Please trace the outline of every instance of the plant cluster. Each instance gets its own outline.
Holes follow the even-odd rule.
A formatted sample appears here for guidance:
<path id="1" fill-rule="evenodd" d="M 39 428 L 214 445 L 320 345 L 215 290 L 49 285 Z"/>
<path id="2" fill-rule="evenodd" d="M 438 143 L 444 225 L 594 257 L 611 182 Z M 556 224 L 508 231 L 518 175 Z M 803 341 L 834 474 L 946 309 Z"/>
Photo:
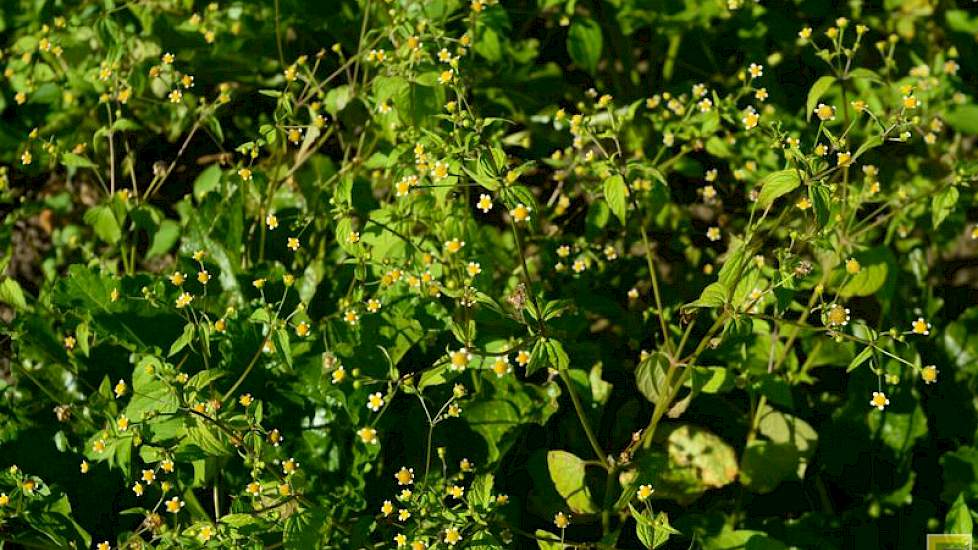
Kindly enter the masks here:
<path id="1" fill-rule="evenodd" d="M 702 548 L 921 547 L 925 532 L 970 533 L 978 494 L 978 312 L 975 288 L 978 107 L 974 104 L 978 15 L 966 1 L 886 0 L 880 7 L 801 0 L 789 2 L 616 0 L 356 0 L 245 2 L 2 1 L 0 132 L 0 251 L 0 539 L 16 547 L 115 548 Z"/>

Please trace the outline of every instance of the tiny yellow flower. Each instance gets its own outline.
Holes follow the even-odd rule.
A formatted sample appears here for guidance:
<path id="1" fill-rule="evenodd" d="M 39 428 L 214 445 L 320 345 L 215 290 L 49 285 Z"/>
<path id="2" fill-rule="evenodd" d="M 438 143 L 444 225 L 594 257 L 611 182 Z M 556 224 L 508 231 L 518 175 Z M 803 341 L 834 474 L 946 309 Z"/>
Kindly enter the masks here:
<path id="1" fill-rule="evenodd" d="M 169 473 L 173 473 L 175 467 L 174 462 L 170 459 L 165 459 L 160 463 L 162 471 Z"/>
<path id="2" fill-rule="evenodd" d="M 921 378 L 924 380 L 925 384 L 931 384 L 936 382 L 939 371 L 934 365 L 929 365 L 924 367 L 921 371 Z"/>
<path id="3" fill-rule="evenodd" d="M 356 325 L 359 320 L 359 315 L 356 311 L 352 309 L 347 309 L 344 314 L 344 319 L 348 324 L 352 325 Z"/>
<path id="4" fill-rule="evenodd" d="M 292 458 L 288 458 L 287 460 L 282 463 L 283 474 L 287 476 L 294 474 L 298 469 L 299 463 Z"/>
<path id="5" fill-rule="evenodd" d="M 109 542 L 108 541 L 104 541 L 97 544 L 97 550 L 111 550 L 111 546 Z"/>
<path id="6" fill-rule="evenodd" d="M 367 302 L 366 309 L 371 313 L 375 313 L 379 311 L 382 307 L 382 303 L 378 299 L 374 298 L 370 298 Z"/>
<path id="7" fill-rule="evenodd" d="M 845 266 L 847 273 L 852 274 L 858 274 L 861 270 L 861 264 L 855 258 L 851 258 L 846 261 Z"/>
<path id="8" fill-rule="evenodd" d="M 182 91 L 178 89 L 174 89 L 169 93 L 168 98 L 170 103 L 177 104 L 181 102 L 183 97 Z"/>
<path id="9" fill-rule="evenodd" d="M 843 152 L 837 152 L 837 166 L 844 167 L 850 165 L 852 160 L 852 154 L 848 151 Z"/>
<path id="10" fill-rule="evenodd" d="M 364 444 L 373 445 L 378 443 L 377 430 L 371 427 L 365 427 L 360 429 L 357 433 L 361 440 Z"/>
<path id="11" fill-rule="evenodd" d="M 465 347 L 449 353 L 450 363 L 450 369 L 457 371 L 462 371 L 467 367 L 471 359 L 471 355 Z"/>
<path id="12" fill-rule="evenodd" d="M 400 486 L 411 485 L 414 481 L 414 472 L 413 468 L 401 467 L 399 471 L 395 473 L 395 479 Z"/>
<path id="13" fill-rule="evenodd" d="M 637 493 L 637 495 L 640 501 L 645 501 L 653 494 L 654 490 L 651 485 L 645 484 L 639 486 Z"/>
<path id="14" fill-rule="evenodd" d="M 126 394 L 127 390 L 127 385 L 124 380 L 120 379 L 114 387 L 114 393 L 117 398 L 122 396 Z"/>
<path id="15" fill-rule="evenodd" d="M 122 431 L 126 431 L 129 426 L 129 420 L 124 414 L 117 419 L 117 426 L 118 430 Z"/>
<path id="16" fill-rule="evenodd" d="M 846 326 L 850 319 L 850 310 L 838 304 L 833 304 L 829 309 L 826 316 L 827 320 L 827 324 L 831 327 Z"/>
<path id="17" fill-rule="evenodd" d="M 742 122 L 746 130 L 750 130 L 756 127 L 759 122 L 760 116 L 752 107 L 748 107 L 743 113 Z"/>
<path id="18" fill-rule="evenodd" d="M 516 223 L 526 222 L 529 221 L 532 209 L 524 204 L 520 202 L 515 208 L 510 211 L 510 214 L 513 218 Z"/>
<path id="19" fill-rule="evenodd" d="M 156 478 L 156 475 L 153 469 L 144 469 L 141 474 L 141 478 L 147 485 L 151 485 Z"/>
<path id="20" fill-rule="evenodd" d="M 289 237 L 287 241 L 287 247 L 294 252 L 300 248 L 300 240 L 296 237 Z"/>
<path id="21" fill-rule="evenodd" d="M 891 404 L 889 400 L 883 392 L 873 392 L 871 402 L 870 400 L 870 405 L 876 408 L 881 411 L 888 405 Z"/>
<path id="22" fill-rule="evenodd" d="M 278 220 L 274 213 L 269 213 L 266 217 L 265 222 L 269 230 L 273 230 L 277 228 L 279 224 Z"/>
<path id="23" fill-rule="evenodd" d="M 345 378 L 346 374 L 345 368 L 342 365 L 333 371 L 331 377 L 333 384 L 338 384 L 342 383 Z"/>
<path id="24" fill-rule="evenodd" d="M 385 500 L 382 504 L 381 508 L 381 512 L 385 517 L 389 516 L 393 513 L 394 509 L 393 503 L 389 500 Z"/>
<path id="25" fill-rule="evenodd" d="M 502 355 L 496 357 L 493 363 L 492 368 L 497 377 L 502 377 L 511 372 L 512 368 L 506 355 Z"/>
<path id="26" fill-rule="evenodd" d="M 929 331 L 931 327 L 931 324 L 927 322 L 920 316 L 917 320 L 912 323 L 912 331 L 914 334 L 925 335 L 929 335 Z"/>
<path id="27" fill-rule="evenodd" d="M 748 68 L 749 75 L 753 78 L 757 78 L 763 76 L 763 66 L 752 62 Z"/>
<path id="28" fill-rule="evenodd" d="M 143 495 L 145 491 L 143 484 L 139 482 L 135 482 L 132 487 L 132 490 L 137 497 L 139 497 Z"/>
<path id="29" fill-rule="evenodd" d="M 453 485 L 448 488 L 447 493 L 450 496 L 456 499 L 461 499 L 464 495 L 464 488 L 458 485 Z"/>
<path id="30" fill-rule="evenodd" d="M 454 527 L 450 527 L 445 530 L 444 535 L 444 539 L 446 544 L 450 546 L 455 546 L 462 538 L 458 528 Z"/>
<path id="31" fill-rule="evenodd" d="M 180 510 L 185 506 L 185 502 L 178 497 L 175 496 L 165 502 L 167 511 L 174 514 L 179 513 Z"/>
<path id="32" fill-rule="evenodd" d="M 249 392 L 240 396 L 239 402 L 242 406 L 247 407 L 253 402 L 253 397 Z"/>
<path id="33" fill-rule="evenodd" d="M 447 253 L 452 254 L 459 252 L 465 245 L 465 242 L 460 240 L 454 237 L 453 239 L 444 243 L 444 247 Z"/>
<path id="34" fill-rule="evenodd" d="M 248 168 L 240 168 L 237 173 L 240 178 L 245 181 L 251 181 L 253 177 L 252 171 Z"/>
<path id="35" fill-rule="evenodd" d="M 190 304 L 193 300 L 193 296 L 187 292 L 183 292 L 180 296 L 178 296 L 175 302 L 177 308 L 183 308 Z"/>
<path id="36" fill-rule="evenodd" d="M 477 207 L 484 213 L 488 213 L 492 208 L 493 204 L 490 195 L 486 194 L 481 194 L 478 202 Z"/>
<path id="37" fill-rule="evenodd" d="M 567 515 L 562 512 L 558 512 L 555 516 L 554 521 L 555 526 L 559 529 L 564 529 L 570 525 L 570 520 Z"/>
<path id="38" fill-rule="evenodd" d="M 197 276 L 197 280 L 202 284 L 206 284 L 210 281 L 210 276 L 208 271 L 203 269 L 198 272 Z"/>
<path id="39" fill-rule="evenodd" d="M 819 103 L 817 107 L 815 108 L 814 113 L 821 121 L 831 121 L 835 119 L 835 108 L 836 107 Z"/>
<path id="40" fill-rule="evenodd" d="M 706 235 L 709 240 L 714 242 L 721 240 L 721 232 L 719 227 L 715 226 L 708 228 Z"/>
<path id="41" fill-rule="evenodd" d="M 86 461 L 88 460 L 83 460 L 80 465 L 80 471 L 83 475 L 84 474 L 88 473 L 90 470 L 90 464 Z"/>
<path id="42" fill-rule="evenodd" d="M 378 411 L 382 408 L 385 403 L 383 396 L 380 392 L 375 392 L 368 397 L 367 408 L 374 412 Z"/>

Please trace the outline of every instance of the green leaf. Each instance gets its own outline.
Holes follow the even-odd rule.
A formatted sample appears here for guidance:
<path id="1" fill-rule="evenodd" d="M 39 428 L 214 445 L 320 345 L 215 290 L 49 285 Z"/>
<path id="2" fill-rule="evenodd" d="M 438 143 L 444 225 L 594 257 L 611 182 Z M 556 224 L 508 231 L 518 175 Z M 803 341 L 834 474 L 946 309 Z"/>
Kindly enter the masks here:
<path id="1" fill-rule="evenodd" d="M 552 339 L 547 339 L 546 344 L 546 350 L 552 366 L 559 371 L 565 370 L 569 368 L 570 359 L 563 346 L 558 340 Z"/>
<path id="2" fill-rule="evenodd" d="M 116 244 L 121 238 L 121 229 L 117 220 L 110 207 L 106 205 L 98 205 L 89 209 L 84 216 L 84 221 L 92 227 L 98 237 L 110 244 Z"/>
<path id="3" fill-rule="evenodd" d="M 724 283 L 716 282 L 707 286 L 696 301 L 687 304 L 686 308 L 710 308 L 722 306 L 726 301 L 728 290 Z"/>
<path id="4" fill-rule="evenodd" d="M 604 194 L 609 206 L 611 210 L 624 226 L 626 218 L 628 189 L 621 175 L 614 175 L 604 180 Z"/>
<path id="5" fill-rule="evenodd" d="M 273 334 L 273 340 L 275 349 L 278 356 L 290 367 L 292 366 L 292 356 L 290 343 L 288 334 L 285 329 L 277 329 Z"/>
<path id="6" fill-rule="evenodd" d="M 743 453 L 740 464 L 740 481 L 744 486 L 757 493 L 769 493 L 778 487 L 782 482 L 795 476 L 799 462 L 798 452 L 792 445 L 756 440 L 748 444 Z"/>
<path id="7" fill-rule="evenodd" d="M 61 164 L 67 167 L 80 168 L 97 168 L 97 165 L 86 157 L 74 153 L 66 152 L 62 154 Z"/>
<path id="8" fill-rule="evenodd" d="M 668 357 L 663 352 L 654 352 L 641 362 L 636 370 L 636 384 L 640 392 L 652 403 L 657 403 L 662 397 L 667 390 L 665 386 L 665 380 L 669 363 Z"/>
<path id="9" fill-rule="evenodd" d="M 828 75 L 821 77 L 813 84 L 808 93 L 806 105 L 806 110 L 807 120 L 810 120 L 818 103 L 821 98 L 828 90 L 837 79 L 833 76 Z"/>
<path id="10" fill-rule="evenodd" d="M 195 332 L 195 325 L 192 323 L 187 323 L 184 327 L 182 334 L 174 341 L 169 350 L 168 357 L 171 357 L 191 343 Z"/>
<path id="11" fill-rule="evenodd" d="M 799 172 L 793 169 L 788 169 L 775 172 L 768 175 L 760 182 L 761 188 L 758 198 L 757 203 L 760 208 L 765 209 L 769 208 L 776 199 L 792 191 L 800 185 Z"/>
<path id="12" fill-rule="evenodd" d="M 166 253 L 176 244 L 179 239 L 180 233 L 180 224 L 173 220 L 165 219 L 160 224 L 153 236 L 151 244 L 146 253 L 146 257 L 150 258 L 162 255 Z"/>
<path id="13" fill-rule="evenodd" d="M 830 199 L 828 187 L 822 184 L 809 185 L 809 197 L 812 203 L 815 220 L 819 228 L 824 228 L 829 221 L 830 211 Z"/>
<path id="14" fill-rule="evenodd" d="M 494 478 L 493 474 L 489 473 L 476 475 L 471 484 L 468 493 L 468 501 L 471 505 L 484 508 L 488 507 L 491 501 Z"/>
<path id="15" fill-rule="evenodd" d="M 599 510 L 592 500 L 590 491 L 585 481 L 585 462 L 575 455 L 566 451 L 554 450 L 547 453 L 547 463 L 551 478 L 557 491 L 566 501 L 571 510 L 577 513 L 594 513 Z"/>
<path id="16" fill-rule="evenodd" d="M 0 284 L 0 303 L 7 304 L 16 310 L 25 310 L 28 306 L 22 289 L 19 283 L 14 278 L 6 277 Z"/>
<path id="17" fill-rule="evenodd" d="M 932 202 L 932 221 L 933 227 L 935 231 L 953 210 L 959 199 L 959 193 L 956 187 L 951 186 L 934 195 Z"/>
<path id="18" fill-rule="evenodd" d="M 82 356 L 87 357 L 89 356 L 89 342 L 91 335 L 88 323 L 80 323 L 75 330 L 75 334 L 79 352 Z"/>
<path id="19" fill-rule="evenodd" d="M 222 172 L 219 164 L 213 164 L 201 172 L 194 181 L 193 188 L 193 195 L 199 201 L 207 194 L 212 191 L 217 189 L 220 183 Z"/>
<path id="20" fill-rule="evenodd" d="M 733 389 L 735 383 L 734 376 L 724 367 L 704 367 L 694 366 L 693 369 L 690 384 L 694 392 L 700 392 L 708 394 L 722 393 Z"/>
<path id="21" fill-rule="evenodd" d="M 892 253 L 884 245 L 855 255 L 861 266 L 860 271 L 851 277 L 840 290 L 840 295 L 847 298 L 854 296 L 868 296 L 872 295 L 884 287 L 890 277 L 890 268 L 895 266 Z"/>
<path id="22" fill-rule="evenodd" d="M 596 72 L 598 62 L 601 56 L 603 44 L 602 32 L 600 26 L 594 20 L 587 18 L 579 18 L 574 21 L 569 30 L 567 40 L 567 51 L 574 63 L 582 67 L 592 74 Z"/>
<path id="23" fill-rule="evenodd" d="M 950 534 L 964 534 L 971 535 L 973 532 L 973 522 L 970 510 L 966 502 L 964 493 L 959 493 L 948 512 L 945 521 L 945 525 L 944 532 Z"/>
<path id="24" fill-rule="evenodd" d="M 974 135 L 978 134 L 978 105 L 970 104 L 966 105 L 959 105 L 950 109 L 945 113 L 944 118 L 950 126 L 961 133 Z"/>
<path id="25" fill-rule="evenodd" d="M 855 356 L 848 366 L 846 370 L 847 373 L 852 371 L 857 368 L 867 360 L 872 357 L 874 349 L 873 347 L 865 347 L 860 353 Z"/>

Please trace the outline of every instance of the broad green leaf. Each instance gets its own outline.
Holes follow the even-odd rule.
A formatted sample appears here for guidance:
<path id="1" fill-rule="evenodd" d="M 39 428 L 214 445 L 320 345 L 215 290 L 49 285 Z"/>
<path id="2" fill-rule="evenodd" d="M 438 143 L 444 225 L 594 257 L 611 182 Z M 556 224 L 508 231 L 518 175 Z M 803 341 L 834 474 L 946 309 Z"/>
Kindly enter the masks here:
<path id="1" fill-rule="evenodd" d="M 931 207 L 933 228 L 936 230 L 951 212 L 952 212 L 958 201 L 959 195 L 958 188 L 951 186 L 934 195 Z"/>
<path id="2" fill-rule="evenodd" d="M 728 290 L 724 284 L 719 282 L 715 282 L 707 286 L 696 301 L 690 303 L 685 307 L 694 308 L 710 308 L 722 306 L 726 301 Z"/>
<path id="3" fill-rule="evenodd" d="M 24 293 L 19 283 L 14 278 L 6 277 L 0 284 L 0 303 L 7 304 L 16 310 L 26 310 L 27 304 Z"/>
<path id="4" fill-rule="evenodd" d="M 768 175 L 760 182 L 761 189 L 758 196 L 757 203 L 760 208 L 765 209 L 771 206 L 776 199 L 792 191 L 800 185 L 799 172 L 793 169 L 788 169 L 775 172 Z"/>
<path id="5" fill-rule="evenodd" d="M 566 451 L 552 450 L 547 453 L 547 463 L 551 478 L 557 491 L 566 501 L 571 510 L 577 513 L 592 513 L 597 512 L 598 508 L 592 500 L 591 494 L 585 480 L 585 463 L 575 455 Z"/>
<path id="6" fill-rule="evenodd" d="M 806 115 L 808 120 L 810 120 L 818 103 L 821 98 L 828 90 L 836 80 L 835 76 L 828 75 L 821 77 L 813 84 L 808 93 L 806 104 Z"/>
<path id="7" fill-rule="evenodd" d="M 567 51 L 574 62 L 592 74 L 596 72 L 598 62 L 601 56 L 603 44 L 602 32 L 598 23 L 589 18 L 578 18 L 572 24 L 569 30 L 567 40 Z"/>
<path id="8" fill-rule="evenodd" d="M 115 244 L 121 239 L 121 229 L 117 219 L 109 206 L 105 205 L 98 205 L 91 208 L 85 213 L 84 218 L 85 222 L 92 227 L 98 237 L 110 244 Z"/>
<path id="9" fill-rule="evenodd" d="M 797 449 L 789 444 L 755 440 L 748 444 L 743 453 L 740 463 L 739 480 L 744 486 L 757 493 L 768 493 L 774 490 L 784 481 L 795 477 L 798 468 L 800 457 Z"/>
<path id="10" fill-rule="evenodd" d="M 62 154 L 61 162 L 65 167 L 84 168 L 97 168 L 97 165 L 86 157 L 70 152 L 66 152 Z"/>
<path id="11" fill-rule="evenodd" d="M 667 389 L 665 386 L 665 380 L 669 363 L 667 356 L 661 352 L 653 352 L 650 356 L 644 359 L 637 368 L 635 374 L 636 380 L 636 384 L 640 392 L 652 403 L 656 403 L 663 397 L 664 393 Z"/>
<path id="12" fill-rule="evenodd" d="M 840 295 L 844 297 L 861 296 L 868 296 L 872 295 L 884 287 L 891 275 L 890 268 L 895 266 L 892 253 L 885 247 L 881 246 L 855 255 L 861 266 L 860 271 L 851 277 L 840 290 Z"/>
<path id="13" fill-rule="evenodd" d="M 964 534 L 971 535 L 973 532 L 973 524 L 972 515 L 966 502 L 964 493 L 960 493 L 955 500 L 946 516 L 944 532 L 950 534 Z"/>
<path id="14" fill-rule="evenodd" d="M 978 105 L 970 104 L 954 106 L 944 114 L 944 118 L 951 127 L 960 132 L 966 134 L 974 135 L 978 134 Z"/>
<path id="15" fill-rule="evenodd" d="M 817 224 L 819 228 L 824 228 L 829 221 L 830 217 L 830 197 L 828 187 L 823 184 L 814 184 L 809 186 L 809 197 L 812 203 L 814 216 Z"/>
<path id="16" fill-rule="evenodd" d="M 175 220 L 163 219 L 153 236 L 150 247 L 146 253 L 146 257 L 150 258 L 162 255 L 168 252 L 176 244 L 179 239 L 180 233 L 180 226 Z"/>
<path id="17" fill-rule="evenodd" d="M 180 351 L 192 342 L 195 332 L 195 325 L 191 322 L 185 325 L 181 336 L 174 341 L 169 350 L 168 357 L 171 357 Z"/>
<path id="18" fill-rule="evenodd" d="M 218 189 L 220 183 L 222 172 L 219 165 L 213 164 L 201 172 L 194 181 L 193 188 L 193 195 L 199 201 L 207 194 L 212 191 Z"/>
<path id="19" fill-rule="evenodd" d="M 624 226 L 625 223 L 627 208 L 627 198 L 629 191 L 621 175 L 614 175 L 604 180 L 604 193 L 610 209 Z"/>
<path id="20" fill-rule="evenodd" d="M 468 501 L 471 505 L 483 508 L 488 507 L 491 501 L 494 478 L 492 473 L 478 474 L 473 480 L 469 488 L 468 495 Z"/>

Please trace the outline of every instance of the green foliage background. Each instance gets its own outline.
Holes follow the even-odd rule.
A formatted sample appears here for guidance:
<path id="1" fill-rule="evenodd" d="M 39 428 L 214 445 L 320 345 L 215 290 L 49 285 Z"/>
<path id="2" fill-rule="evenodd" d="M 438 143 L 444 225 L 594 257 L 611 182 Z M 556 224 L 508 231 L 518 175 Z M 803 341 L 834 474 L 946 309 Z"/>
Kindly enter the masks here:
<path id="1" fill-rule="evenodd" d="M 12 548 L 375 548 L 922 548 L 926 533 L 971 533 L 978 492 L 978 326 L 975 215 L 978 11 L 970 1 L 477 0 L 280 0 L 257 2 L 0 0 L 0 206 L 0 545 Z"/>

